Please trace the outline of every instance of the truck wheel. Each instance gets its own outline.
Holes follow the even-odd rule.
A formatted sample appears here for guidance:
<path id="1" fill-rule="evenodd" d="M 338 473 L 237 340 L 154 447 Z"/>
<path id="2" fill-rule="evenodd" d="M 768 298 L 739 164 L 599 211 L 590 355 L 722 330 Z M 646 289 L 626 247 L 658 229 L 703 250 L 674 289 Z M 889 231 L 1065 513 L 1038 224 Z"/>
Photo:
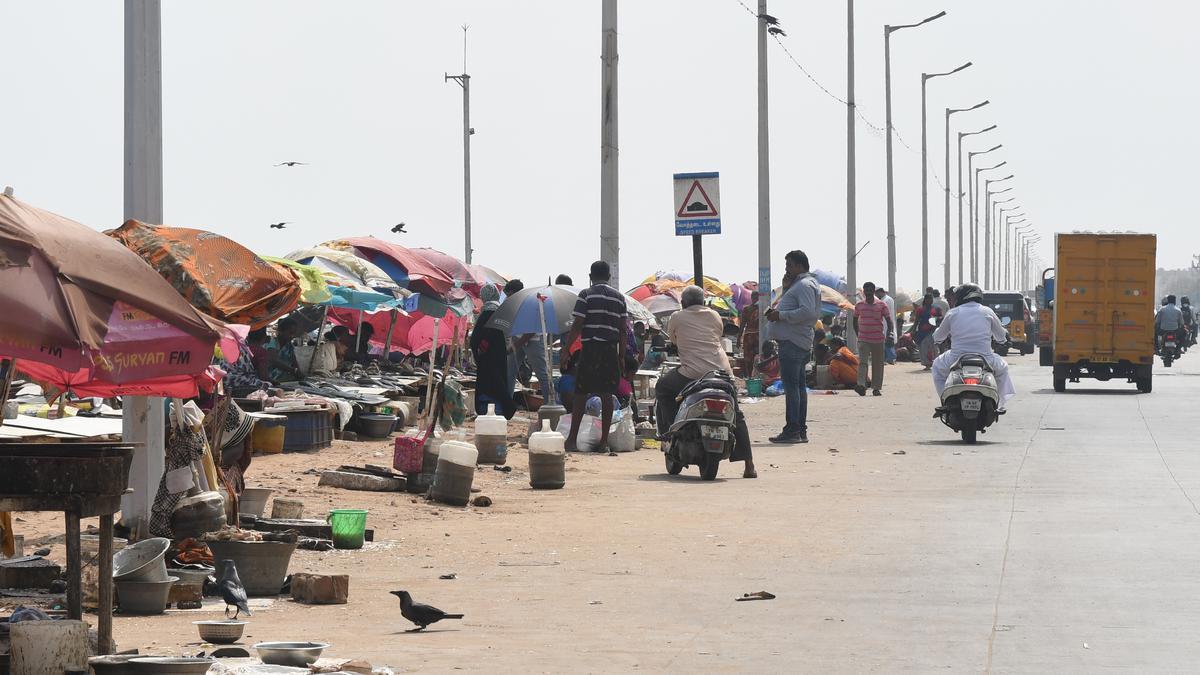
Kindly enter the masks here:
<path id="1" fill-rule="evenodd" d="M 1065 369 L 1056 366 L 1054 369 L 1053 382 L 1053 387 L 1055 392 L 1061 393 L 1066 391 L 1067 375 Z"/>
<path id="2" fill-rule="evenodd" d="M 1138 377 L 1136 383 L 1138 391 L 1142 393 L 1152 393 L 1152 374 L 1148 373 L 1143 376 Z"/>
<path id="3" fill-rule="evenodd" d="M 1046 367 L 1053 366 L 1053 347 L 1044 346 L 1039 348 L 1039 364 Z"/>
<path id="4" fill-rule="evenodd" d="M 705 459 L 702 462 L 700 467 L 702 480 L 711 481 L 716 478 L 719 468 L 720 463 L 722 458 L 720 454 L 714 453 L 706 453 Z"/>

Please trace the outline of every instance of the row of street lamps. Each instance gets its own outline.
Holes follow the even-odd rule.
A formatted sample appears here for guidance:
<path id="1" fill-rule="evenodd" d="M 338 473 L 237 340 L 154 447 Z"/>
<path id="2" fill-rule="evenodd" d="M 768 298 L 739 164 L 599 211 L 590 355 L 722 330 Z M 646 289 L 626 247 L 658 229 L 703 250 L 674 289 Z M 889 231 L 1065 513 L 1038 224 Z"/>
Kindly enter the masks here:
<path id="1" fill-rule="evenodd" d="M 1015 284 L 1023 289 L 1031 285 L 1031 246 L 1040 240 L 1018 205 L 1011 205 L 1015 197 L 994 198 L 1012 191 L 1012 186 L 992 187 L 1013 179 L 1013 174 L 993 179 L 984 178 L 982 195 L 984 211 L 982 238 L 978 213 L 980 176 L 1008 165 L 1006 160 L 986 167 L 974 168 L 974 157 L 1000 150 L 1004 145 L 997 144 L 987 150 L 967 151 L 967 191 L 963 192 L 963 139 L 996 130 L 996 124 L 983 128 L 957 134 L 957 189 L 958 283 L 974 279 L 987 288 L 1007 288 Z M 891 34 L 899 30 L 925 25 L 946 15 L 944 11 L 916 23 L 884 27 L 885 80 L 888 283 L 890 289 L 896 289 L 896 263 L 894 185 L 892 140 L 891 71 L 890 56 Z M 922 252 L 921 276 L 923 289 L 929 287 L 929 243 L 927 105 L 927 87 L 929 80 L 953 75 L 971 67 L 970 61 L 949 71 L 921 74 Z M 969 107 L 945 109 L 944 238 L 944 269 L 943 288 L 951 287 L 952 277 L 951 181 L 950 174 L 951 117 L 956 114 L 974 111 L 989 105 L 989 100 L 985 100 Z M 970 215 L 965 232 L 962 204 L 965 195 Z M 981 249 L 983 261 L 980 269 L 979 253 Z"/>

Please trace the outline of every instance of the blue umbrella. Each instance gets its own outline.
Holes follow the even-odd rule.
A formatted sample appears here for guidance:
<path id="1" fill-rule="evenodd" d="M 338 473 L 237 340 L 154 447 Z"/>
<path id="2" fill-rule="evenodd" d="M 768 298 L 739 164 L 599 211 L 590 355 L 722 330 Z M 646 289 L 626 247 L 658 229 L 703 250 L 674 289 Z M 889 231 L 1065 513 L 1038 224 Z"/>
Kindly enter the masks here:
<path id="1" fill-rule="evenodd" d="M 558 335 L 568 331 L 573 320 L 573 311 L 579 292 L 572 287 L 559 285 L 526 288 L 507 298 L 490 320 L 490 325 L 499 329 L 508 335 L 539 334 Z M 544 307 L 544 326 L 543 324 L 543 312 L 538 307 Z"/>
<path id="2" fill-rule="evenodd" d="M 326 304 L 336 307 L 358 310 L 374 311 L 381 308 L 402 308 L 405 302 L 398 299 L 393 295 L 339 286 L 326 286 L 333 297 Z"/>

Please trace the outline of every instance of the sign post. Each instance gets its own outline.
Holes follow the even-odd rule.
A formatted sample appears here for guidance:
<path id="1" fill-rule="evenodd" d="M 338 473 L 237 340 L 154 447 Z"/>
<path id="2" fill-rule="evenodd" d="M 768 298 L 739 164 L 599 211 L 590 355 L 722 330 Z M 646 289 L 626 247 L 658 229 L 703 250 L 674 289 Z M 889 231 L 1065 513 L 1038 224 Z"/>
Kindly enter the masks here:
<path id="1" fill-rule="evenodd" d="M 702 235 L 721 234 L 719 187 L 719 172 L 702 172 L 700 173 L 678 173 L 673 175 L 674 183 L 674 196 L 675 228 L 677 236 L 691 236 L 693 241 L 694 276 L 693 280 L 696 285 L 704 288 L 702 244 Z"/>

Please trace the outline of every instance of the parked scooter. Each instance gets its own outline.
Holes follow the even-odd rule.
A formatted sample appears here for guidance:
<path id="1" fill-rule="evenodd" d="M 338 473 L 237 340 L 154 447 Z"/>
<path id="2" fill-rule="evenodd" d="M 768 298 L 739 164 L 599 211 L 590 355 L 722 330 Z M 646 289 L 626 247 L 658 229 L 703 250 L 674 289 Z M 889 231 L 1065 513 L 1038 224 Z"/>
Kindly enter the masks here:
<path id="1" fill-rule="evenodd" d="M 691 383 L 681 391 L 678 399 L 680 403 L 675 419 L 663 441 L 666 469 L 669 474 L 677 475 L 687 466 L 698 465 L 703 480 L 714 480 L 718 472 L 720 461 L 730 457 L 736 442 L 736 423 L 738 412 L 736 385 L 728 375 L 720 371 L 713 371 Z"/>
<path id="2" fill-rule="evenodd" d="M 1170 367 L 1174 361 L 1179 359 L 1182 355 L 1181 346 L 1180 332 L 1173 330 L 1165 330 L 1162 335 L 1159 353 L 1163 361 L 1164 367 Z"/>
<path id="3" fill-rule="evenodd" d="M 987 360 L 982 355 L 968 354 L 961 357 L 951 368 L 941 398 L 941 405 L 935 411 L 934 416 L 956 432 L 961 433 L 962 440 L 967 443 L 975 443 L 978 435 L 999 419 L 1000 398 L 995 377 Z"/>

